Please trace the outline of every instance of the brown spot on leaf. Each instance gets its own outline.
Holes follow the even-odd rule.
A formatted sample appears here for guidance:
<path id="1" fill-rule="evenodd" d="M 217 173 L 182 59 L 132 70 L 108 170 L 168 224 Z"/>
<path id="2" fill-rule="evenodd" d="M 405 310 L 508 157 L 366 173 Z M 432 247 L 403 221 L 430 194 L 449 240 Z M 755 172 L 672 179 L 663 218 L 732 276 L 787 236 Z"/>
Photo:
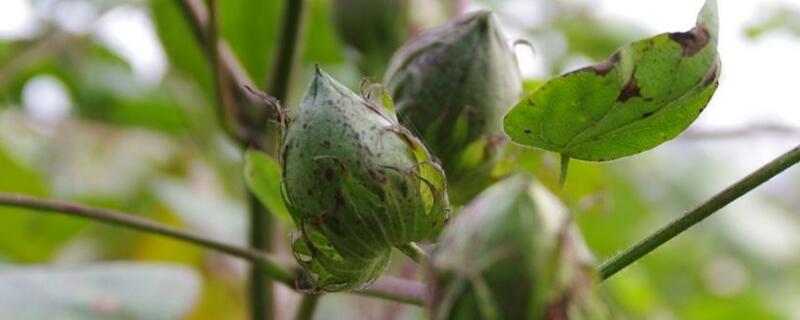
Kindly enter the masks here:
<path id="1" fill-rule="evenodd" d="M 621 102 L 625 102 L 630 99 L 634 97 L 641 97 L 640 87 L 633 76 L 625 85 L 622 89 L 618 98 L 617 97 L 617 101 Z"/>
<path id="2" fill-rule="evenodd" d="M 718 78 L 719 72 L 719 64 L 715 63 L 711 70 L 709 72 L 706 76 L 703 81 L 704 86 L 708 86 L 715 82 Z"/>
<path id="3" fill-rule="evenodd" d="M 607 60 L 597 64 L 583 68 L 570 72 L 565 75 L 586 71 L 590 71 L 596 73 L 597 75 L 604 76 L 606 75 L 620 62 L 621 58 L 620 52 L 616 52 Z"/>
<path id="4" fill-rule="evenodd" d="M 525 134 L 530 134 L 532 131 L 530 129 L 527 129 L 523 130 Z"/>
<path id="5" fill-rule="evenodd" d="M 329 140 L 323 140 L 322 144 L 326 149 L 330 148 L 331 144 Z"/>
<path id="6" fill-rule="evenodd" d="M 683 49 L 682 55 L 685 57 L 691 57 L 698 53 L 710 40 L 710 35 L 706 27 L 702 24 L 697 24 L 693 29 L 687 32 L 681 32 L 669 33 L 669 37 L 680 45 Z"/>

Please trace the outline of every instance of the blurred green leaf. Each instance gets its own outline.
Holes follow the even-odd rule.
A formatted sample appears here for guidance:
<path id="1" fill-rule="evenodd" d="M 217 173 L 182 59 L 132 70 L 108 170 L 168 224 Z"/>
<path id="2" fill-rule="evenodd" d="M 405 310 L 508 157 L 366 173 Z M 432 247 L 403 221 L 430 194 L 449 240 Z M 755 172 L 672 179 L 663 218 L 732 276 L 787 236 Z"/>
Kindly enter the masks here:
<path id="1" fill-rule="evenodd" d="M 622 48 L 606 62 L 569 73 L 549 81 L 515 106 L 506 116 L 504 121 L 505 131 L 515 142 L 561 153 L 565 157 L 593 161 L 605 161 L 635 154 L 652 148 L 677 136 L 693 122 L 704 108 L 717 88 L 720 68 L 717 46 L 718 23 L 716 1 L 709 0 L 698 18 L 698 25 L 688 32 L 662 34 L 655 37 L 638 41 Z"/>
<path id="2" fill-rule="evenodd" d="M 56 215 L 45 215 L 21 209 L 14 209 L 6 207 L 0 207 L 0 257 L 19 262 L 38 262 L 48 260 L 56 250 L 79 231 L 86 223 L 74 218 Z M 37 174 L 17 163 L 0 147 L 0 192 L 6 192 L 19 193 L 37 196 L 43 196 L 47 194 L 47 189 Z"/>
<path id="3" fill-rule="evenodd" d="M 152 0 L 150 4 L 150 12 L 155 24 L 157 33 L 166 52 L 172 66 L 185 76 L 196 81 L 201 90 L 209 101 L 213 101 L 215 96 L 210 67 L 204 54 L 202 46 L 198 43 L 186 17 L 181 13 L 178 1 L 170 0 Z"/>
<path id="4" fill-rule="evenodd" d="M 193 270 L 174 265 L 135 263 L 110 263 L 70 267 L 19 267 L 0 269 L 0 313 L 4 318 L 17 320 L 58 319 L 62 320 L 95 319 L 119 320 L 128 319 L 179 319 L 192 309 L 200 293 L 201 287 L 200 279 Z"/>
<path id="5" fill-rule="evenodd" d="M 800 11 L 786 6 L 776 6 L 769 9 L 768 14 L 760 21 L 752 24 L 746 28 L 745 32 L 748 37 L 753 38 L 758 38 L 769 33 L 779 31 L 785 31 L 795 36 L 800 37 Z"/>
<path id="6" fill-rule="evenodd" d="M 308 10 L 310 10 L 307 17 L 308 27 L 305 39 L 305 61 L 314 63 L 327 64 L 338 64 L 344 62 L 343 48 L 334 28 L 331 9 L 331 2 L 322 0 L 307 0 L 310 2 Z"/>
<path id="7" fill-rule="evenodd" d="M 282 171 L 278 163 L 267 154 L 254 150 L 248 150 L 245 154 L 245 168 L 244 175 L 245 181 L 248 187 L 256 196 L 263 205 L 272 213 L 279 217 L 282 221 L 288 225 L 292 224 L 291 217 L 285 205 L 281 192 Z"/>
<path id="8" fill-rule="evenodd" d="M 178 133 L 187 131 L 190 125 L 187 110 L 180 105 L 175 97 L 166 88 L 159 86 L 155 87 L 143 86 L 135 79 L 130 71 L 97 58 L 87 57 L 73 73 L 75 88 L 74 94 L 78 114 L 83 117 L 121 126 L 135 126 L 148 128 L 170 133 Z"/>
<path id="9" fill-rule="evenodd" d="M 170 180 L 163 180 L 155 184 L 154 190 L 158 198 L 189 226 L 213 237 L 233 243 L 242 244 L 246 243 L 246 220 L 244 214 L 245 209 L 222 194 L 211 192 L 202 192 L 189 185 Z"/>
<path id="10" fill-rule="evenodd" d="M 263 87 L 268 76 L 267 72 L 275 46 L 278 42 L 279 25 L 281 21 L 281 14 L 284 1 L 242 0 L 226 0 L 218 2 L 221 34 L 229 43 L 234 52 L 255 83 Z"/>

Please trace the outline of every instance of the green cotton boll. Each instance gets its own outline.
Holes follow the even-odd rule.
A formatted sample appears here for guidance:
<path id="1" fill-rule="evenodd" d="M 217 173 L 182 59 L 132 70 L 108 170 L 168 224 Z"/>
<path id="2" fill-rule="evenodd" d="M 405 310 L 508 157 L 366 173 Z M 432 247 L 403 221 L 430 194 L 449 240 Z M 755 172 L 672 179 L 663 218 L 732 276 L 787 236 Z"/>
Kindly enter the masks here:
<path id="1" fill-rule="evenodd" d="M 293 243 L 297 260 L 310 273 L 308 286 L 310 290 L 336 291 L 357 288 L 375 279 L 385 268 L 390 250 L 396 246 L 437 236 L 449 216 L 444 173 L 432 159 L 421 143 L 396 122 L 387 93 L 379 94 L 380 102 L 358 95 L 318 69 L 300 104 L 299 112 L 289 127 L 284 140 L 282 156 L 284 199 L 300 234 Z M 345 276 L 353 269 L 358 275 Z"/>
<path id="2" fill-rule="evenodd" d="M 393 57 L 384 80 L 397 105 L 398 115 L 403 124 L 420 133 L 434 155 L 440 158 L 450 180 L 451 187 L 458 189 L 462 184 L 475 185 L 477 180 L 485 180 L 491 171 L 491 164 L 497 160 L 506 143 L 502 130 L 502 118 L 507 110 L 517 102 L 522 92 L 522 83 L 516 59 L 511 47 L 489 11 L 479 11 L 456 19 L 413 38 L 397 51 Z M 478 191 L 473 191 L 464 197 L 457 197 L 468 199 Z M 478 164 L 471 159 L 480 158 Z M 481 175 L 485 179 L 475 179 Z"/>
<path id="3" fill-rule="evenodd" d="M 306 292 L 357 290 L 365 288 L 380 276 L 389 264 L 391 256 L 391 247 L 371 258 L 361 259 L 346 259 L 339 254 L 337 250 L 333 248 L 327 238 L 319 232 L 308 227 L 305 231 L 292 232 L 291 242 L 293 254 L 296 260 L 305 271 L 295 283 L 298 290 Z"/>
<path id="4" fill-rule="evenodd" d="M 453 319 L 608 319 L 608 309 L 592 295 L 591 288 L 595 281 L 592 258 L 576 226 L 571 223 L 569 214 L 561 203 L 541 185 L 527 176 L 517 175 L 502 180 L 476 197 L 462 211 L 442 232 L 439 245 L 433 253 L 430 268 L 432 298 L 431 318 L 436 320 Z"/>
<path id="5" fill-rule="evenodd" d="M 360 69 L 366 76 L 378 79 L 383 73 L 393 52 L 404 42 L 410 28 L 408 16 L 409 8 L 409 0 L 334 0 L 333 15 L 336 28 L 342 41 L 349 46 Z"/>

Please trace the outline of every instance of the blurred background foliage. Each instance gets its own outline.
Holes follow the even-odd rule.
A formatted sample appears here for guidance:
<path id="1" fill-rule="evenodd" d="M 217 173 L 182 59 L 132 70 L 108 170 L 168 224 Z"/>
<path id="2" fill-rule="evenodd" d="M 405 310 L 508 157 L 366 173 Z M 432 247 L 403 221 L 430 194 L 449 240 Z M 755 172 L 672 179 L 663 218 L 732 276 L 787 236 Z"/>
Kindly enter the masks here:
<path id="1" fill-rule="evenodd" d="M 0 191 L 64 199 L 129 212 L 239 244 L 245 243 L 246 227 L 241 151 L 220 129 L 215 117 L 213 84 L 208 62 L 175 0 L 14 0 L 29 11 L 27 32 L 0 38 Z M 245 262 L 158 237 L 55 215 L 45 215 L 0 207 L 0 315 L 14 314 L 16 319 L 72 318 L 77 319 L 246 319 Z M 800 319 L 800 225 L 797 172 L 791 172 L 723 212 L 682 236 L 600 286 L 608 300 L 632 319 Z M 603 164 L 573 162 L 567 187 L 562 192 L 557 187 L 557 158 L 536 150 L 521 151 L 519 166 L 537 175 L 569 205 L 598 261 L 604 260 L 749 171 L 726 164 L 726 157 L 746 154 L 749 147 L 763 145 L 786 146 L 785 138 L 797 140 L 796 131 L 772 135 L 719 137 L 694 131 L 646 155 Z M 548 77 L 609 56 L 620 45 L 651 33 L 671 30 L 647 30 L 636 23 L 601 16 L 593 8 L 594 1 L 538 1 L 494 0 L 478 1 L 409 0 L 402 40 L 461 11 L 491 6 L 512 35 L 533 40 L 539 71 L 527 76 L 526 89 L 532 89 Z M 382 59 L 366 55 L 338 37 L 332 5 L 359 1 L 310 0 L 302 65 L 293 79 L 291 97 L 283 105 L 294 109 L 316 62 L 354 89 L 364 74 L 379 82 Z M 220 31 L 254 82 L 264 89 L 270 73 L 284 1 L 219 0 Z M 317 319 L 420 319 L 422 309 L 347 295 L 325 295 Z M 768 4 L 761 15 L 749 18 L 749 28 L 731 31 L 759 40 L 779 33 L 800 36 L 800 15 L 794 7 Z M 279 319 L 290 319 L 299 298 L 294 292 L 278 287 Z M 406 277 L 420 277 L 406 258 L 396 258 L 390 273 Z M 276 253 L 289 259 L 286 242 L 289 225 L 282 225 L 276 235 Z M 388 62 L 390 51 L 378 52 Z M 692 18 L 694 10 L 681 13 Z"/>

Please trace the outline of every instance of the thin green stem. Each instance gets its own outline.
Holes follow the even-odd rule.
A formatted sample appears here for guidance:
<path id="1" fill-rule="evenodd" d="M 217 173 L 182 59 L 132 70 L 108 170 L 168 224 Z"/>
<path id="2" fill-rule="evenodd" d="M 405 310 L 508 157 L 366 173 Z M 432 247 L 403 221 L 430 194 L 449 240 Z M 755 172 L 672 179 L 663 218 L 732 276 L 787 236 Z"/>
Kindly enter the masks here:
<path id="1" fill-rule="evenodd" d="M 304 36 L 303 35 L 305 27 L 307 0 L 286 0 L 285 4 L 279 42 L 274 62 L 271 76 L 268 83 L 267 92 L 280 101 L 285 103 L 288 96 L 293 71 L 298 57 L 301 56 L 301 47 Z"/>
<path id="2" fill-rule="evenodd" d="M 561 154 L 560 157 L 560 167 L 559 186 L 563 189 L 564 186 L 566 182 L 568 170 L 569 166 L 570 158 L 569 156 L 565 154 Z"/>
<path id="3" fill-rule="evenodd" d="M 304 27 L 304 15 L 306 0 L 287 0 L 285 6 L 280 34 L 281 36 L 276 57 L 273 75 L 268 92 L 279 101 L 286 101 L 290 89 L 292 71 L 300 52 L 298 43 L 302 40 L 301 31 Z M 247 192 L 250 215 L 250 243 L 251 247 L 267 252 L 271 251 L 271 239 L 273 223 L 271 214 L 250 191 Z M 265 319 L 272 318 L 272 305 L 273 301 L 271 283 L 264 273 L 251 271 L 250 290 L 253 319 Z M 249 146 L 262 149 L 266 146 L 263 142 L 264 137 L 260 134 L 254 135 L 249 132 L 246 139 Z M 263 132 L 259 127 L 251 132 Z M 312 303 L 316 305 L 316 298 Z M 313 315 L 313 305 L 311 311 Z"/>
<path id="4" fill-rule="evenodd" d="M 17 194 L 0 193 L 0 206 L 6 206 L 34 210 L 32 212 L 48 212 L 73 216 L 159 235 L 192 244 L 251 261 L 263 272 L 268 274 L 273 279 L 293 289 L 295 280 L 299 272 L 280 263 L 272 256 L 263 252 L 217 241 L 192 232 L 178 230 L 163 224 L 122 212 L 111 210 L 91 207 L 75 203 L 57 200 L 40 198 Z M 424 301 L 425 287 L 417 282 L 390 277 L 382 277 L 365 290 L 350 293 L 410 304 L 421 305 Z"/>
<path id="5" fill-rule="evenodd" d="M 642 240 L 603 263 L 598 268 L 601 280 L 607 279 L 673 238 L 711 215 L 730 203 L 787 169 L 800 162 L 800 145 L 773 160 L 722 191 L 693 209 L 684 214 Z"/>
<path id="6" fill-rule="evenodd" d="M 14 207 L 32 209 L 69 215 L 156 234 L 179 240 L 197 245 L 258 263 L 260 268 L 275 279 L 292 287 L 294 280 L 294 272 L 290 269 L 275 261 L 273 257 L 265 253 L 220 242 L 192 232 L 178 230 L 154 221 L 117 211 L 90 207 L 74 203 L 57 200 L 37 198 L 24 195 L 0 193 L 0 205 Z"/>
<path id="7" fill-rule="evenodd" d="M 413 242 L 408 243 L 403 245 L 397 246 L 397 250 L 398 249 L 407 256 L 414 261 L 418 263 L 422 263 L 429 260 L 429 255 L 421 248 L 417 244 Z"/>
<path id="8" fill-rule="evenodd" d="M 312 320 L 315 313 L 318 302 L 322 295 L 307 294 L 302 297 L 300 305 L 297 312 L 295 316 L 295 320 Z"/>
<path id="9" fill-rule="evenodd" d="M 252 248 L 266 252 L 271 252 L 271 236 L 272 224 L 271 213 L 267 211 L 257 198 L 248 190 L 247 195 L 250 213 L 250 218 L 249 243 Z M 250 275 L 249 287 L 251 306 L 251 311 L 254 319 L 267 319 L 272 317 L 273 311 L 273 293 L 271 280 L 268 273 L 262 272 L 256 268 L 251 268 Z"/>
<path id="10" fill-rule="evenodd" d="M 229 73 L 226 71 L 219 48 L 221 42 L 218 32 L 218 28 L 216 0 L 207 0 L 208 6 L 208 21 L 205 26 L 206 42 L 206 51 L 208 55 L 215 87 L 218 110 L 218 117 L 222 124 L 222 127 L 231 138 L 235 140 L 240 139 L 244 130 L 238 121 L 237 110 L 234 93 L 231 86 L 230 77 Z"/>
<path id="11" fill-rule="evenodd" d="M 237 89 L 246 97 L 249 95 L 245 88 L 247 86 L 254 88 L 256 87 L 240 62 L 233 52 L 228 42 L 223 39 L 218 39 L 218 49 L 223 70 L 234 80 Z M 207 9 L 200 0 L 180 0 L 178 3 L 180 9 L 193 31 L 196 41 L 203 47 L 207 47 L 208 39 L 206 31 L 209 19 L 209 15 Z M 210 53 L 207 49 L 205 53 Z"/>

